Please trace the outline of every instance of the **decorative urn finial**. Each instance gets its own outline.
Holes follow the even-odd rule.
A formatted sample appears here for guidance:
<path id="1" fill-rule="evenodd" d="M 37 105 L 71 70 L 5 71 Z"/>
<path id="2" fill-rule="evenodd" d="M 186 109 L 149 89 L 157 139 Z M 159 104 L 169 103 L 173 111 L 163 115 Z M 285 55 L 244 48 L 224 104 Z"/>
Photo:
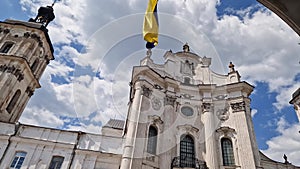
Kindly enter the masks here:
<path id="1" fill-rule="evenodd" d="M 31 18 L 30 17 L 29 22 L 33 22 L 40 23 L 45 27 L 47 27 L 48 24 L 55 19 L 55 17 L 53 7 L 54 3 L 53 2 L 52 6 L 40 7 L 38 11 L 38 13 L 35 19 Z"/>
<path id="2" fill-rule="evenodd" d="M 234 70 L 235 65 L 231 62 L 229 64 L 229 69 L 230 73 L 233 72 L 235 72 L 235 68 Z"/>
<path id="3" fill-rule="evenodd" d="M 186 52 L 190 52 L 190 48 L 187 42 L 183 47 L 183 51 Z"/>

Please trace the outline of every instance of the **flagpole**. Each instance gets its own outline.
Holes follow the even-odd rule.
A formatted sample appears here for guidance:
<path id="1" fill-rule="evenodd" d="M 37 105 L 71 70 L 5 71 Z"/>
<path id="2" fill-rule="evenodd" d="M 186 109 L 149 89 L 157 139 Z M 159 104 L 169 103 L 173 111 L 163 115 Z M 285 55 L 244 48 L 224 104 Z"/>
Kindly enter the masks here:
<path id="1" fill-rule="evenodd" d="M 54 0 L 52 4 L 52 8 L 54 6 L 57 1 L 58 0 Z"/>
<path id="2" fill-rule="evenodd" d="M 148 48 L 147 53 L 146 51 L 146 56 L 147 58 L 151 58 L 152 54 L 152 52 L 151 48 Z"/>

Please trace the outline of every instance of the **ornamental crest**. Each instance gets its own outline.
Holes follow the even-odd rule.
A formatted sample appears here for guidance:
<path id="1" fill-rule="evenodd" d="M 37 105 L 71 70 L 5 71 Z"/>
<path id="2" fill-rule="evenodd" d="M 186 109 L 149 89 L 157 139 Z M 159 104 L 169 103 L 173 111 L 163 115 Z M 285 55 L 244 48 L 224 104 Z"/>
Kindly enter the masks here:
<path id="1" fill-rule="evenodd" d="M 219 109 L 217 112 L 217 116 L 220 120 L 224 122 L 225 121 L 229 119 L 229 113 L 228 109 L 229 111 L 229 106 L 227 106 L 223 109 Z"/>
<path id="2" fill-rule="evenodd" d="M 151 100 L 152 108 L 155 110 L 160 110 L 160 109 L 162 106 L 162 104 L 159 98 L 155 97 L 154 96 Z"/>

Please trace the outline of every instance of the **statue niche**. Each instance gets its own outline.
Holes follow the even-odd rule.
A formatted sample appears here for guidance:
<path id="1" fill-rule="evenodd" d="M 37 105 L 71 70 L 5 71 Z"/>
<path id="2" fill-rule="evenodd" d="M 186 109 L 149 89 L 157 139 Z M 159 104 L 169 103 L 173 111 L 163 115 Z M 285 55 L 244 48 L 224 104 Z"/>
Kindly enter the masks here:
<path id="1" fill-rule="evenodd" d="M 190 63 L 187 59 L 185 62 L 181 62 L 181 73 L 186 75 L 193 76 L 194 74 L 194 63 Z"/>

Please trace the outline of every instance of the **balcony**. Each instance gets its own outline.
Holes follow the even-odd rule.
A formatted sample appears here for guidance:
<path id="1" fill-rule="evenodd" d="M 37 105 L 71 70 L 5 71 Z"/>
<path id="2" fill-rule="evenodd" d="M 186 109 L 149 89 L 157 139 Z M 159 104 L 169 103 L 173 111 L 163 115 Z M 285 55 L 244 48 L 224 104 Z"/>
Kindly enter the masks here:
<path id="1" fill-rule="evenodd" d="M 210 169 L 207 166 L 205 161 L 199 161 L 198 159 L 194 158 L 186 159 L 182 159 L 179 157 L 174 157 L 171 164 L 171 169 L 183 169 L 181 168 L 188 169 Z"/>

